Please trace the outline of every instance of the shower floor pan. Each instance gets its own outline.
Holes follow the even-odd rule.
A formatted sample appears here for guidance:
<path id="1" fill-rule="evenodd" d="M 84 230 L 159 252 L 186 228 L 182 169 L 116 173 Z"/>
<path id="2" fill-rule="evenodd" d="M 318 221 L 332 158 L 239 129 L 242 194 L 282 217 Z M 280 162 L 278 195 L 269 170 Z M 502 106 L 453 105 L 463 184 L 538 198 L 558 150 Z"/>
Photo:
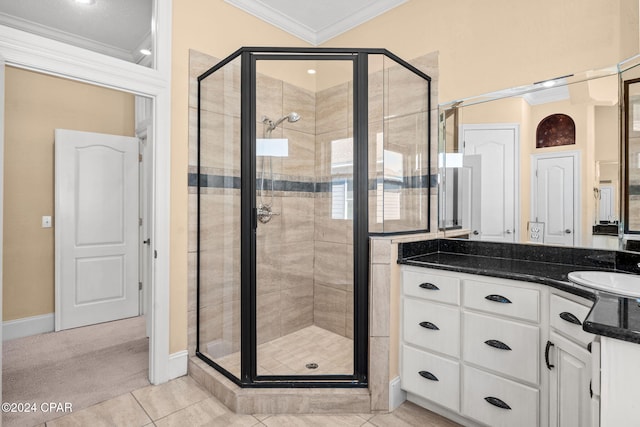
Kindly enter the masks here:
<path id="1" fill-rule="evenodd" d="M 316 326 L 310 326 L 287 335 L 259 345 L 257 351 L 257 375 L 325 375 L 340 374 L 349 375 L 353 373 L 353 340 Z M 236 376 L 240 378 L 240 353 L 239 352 L 213 359 L 218 364 Z"/>

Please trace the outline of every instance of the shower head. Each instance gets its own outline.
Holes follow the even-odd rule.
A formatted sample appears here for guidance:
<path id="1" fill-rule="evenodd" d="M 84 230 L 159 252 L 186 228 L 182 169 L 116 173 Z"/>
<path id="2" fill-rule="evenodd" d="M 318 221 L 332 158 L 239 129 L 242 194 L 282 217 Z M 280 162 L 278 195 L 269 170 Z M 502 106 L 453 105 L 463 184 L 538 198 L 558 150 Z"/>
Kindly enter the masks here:
<path id="1" fill-rule="evenodd" d="M 288 121 L 292 123 L 296 122 L 301 119 L 301 117 L 298 113 L 294 112 L 292 112 L 287 116 L 286 116 Z"/>
<path id="2" fill-rule="evenodd" d="M 268 131 L 272 131 L 279 125 L 286 120 L 291 123 L 296 122 L 302 118 L 298 113 L 292 112 L 287 115 L 282 117 L 274 122 L 266 116 L 262 116 L 262 123 L 268 125 Z"/>

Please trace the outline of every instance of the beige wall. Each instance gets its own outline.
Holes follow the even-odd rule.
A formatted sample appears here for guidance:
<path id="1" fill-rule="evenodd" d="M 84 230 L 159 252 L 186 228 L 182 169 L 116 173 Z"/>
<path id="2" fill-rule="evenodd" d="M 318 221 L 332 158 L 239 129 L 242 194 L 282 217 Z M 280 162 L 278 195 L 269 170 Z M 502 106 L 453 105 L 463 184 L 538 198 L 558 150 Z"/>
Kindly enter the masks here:
<path id="1" fill-rule="evenodd" d="M 14 68 L 7 66 L 5 82 L 5 127 L 3 281 L 3 321 L 51 313 L 54 311 L 54 228 L 41 229 L 41 215 L 54 215 L 54 129 L 59 128 L 134 136 L 134 95 Z"/>
<path id="2" fill-rule="evenodd" d="M 331 40 L 323 45 L 335 47 L 380 47 L 388 49 L 405 59 L 412 59 L 433 51 L 440 51 L 440 83 L 436 88 L 442 102 L 550 78 L 564 74 L 609 66 L 638 52 L 638 0 L 616 0 L 604 2 L 600 0 L 542 0 L 534 2 L 515 2 L 511 0 L 488 0 L 484 2 L 465 0 L 454 2 L 443 0 L 411 0 L 401 6 Z M 187 349 L 187 201 L 189 48 L 222 58 L 243 46 L 308 46 L 304 42 L 219 0 L 180 0 L 173 3 L 172 129 L 171 238 L 171 329 L 170 352 Z"/>

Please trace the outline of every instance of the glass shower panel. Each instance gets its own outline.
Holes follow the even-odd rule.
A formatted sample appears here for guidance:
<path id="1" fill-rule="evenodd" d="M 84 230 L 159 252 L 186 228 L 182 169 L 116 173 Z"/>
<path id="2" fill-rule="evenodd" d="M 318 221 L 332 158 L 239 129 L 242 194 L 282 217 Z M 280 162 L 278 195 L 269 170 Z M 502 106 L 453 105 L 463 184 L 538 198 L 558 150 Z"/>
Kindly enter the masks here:
<path id="1" fill-rule="evenodd" d="M 377 71 L 369 76 L 369 116 L 370 124 L 369 141 L 370 153 L 375 152 L 375 182 L 370 188 L 370 198 L 376 202 L 370 202 L 370 232 L 395 233 L 429 229 L 429 195 L 428 190 L 430 177 L 428 152 L 429 148 L 429 81 L 384 55 L 381 64 L 379 58 L 370 58 L 370 64 L 375 60 L 375 66 L 369 66 Z M 370 169 L 373 161 L 370 154 Z"/>
<path id="2" fill-rule="evenodd" d="M 236 377 L 240 376 L 240 176 L 240 61 L 236 58 L 200 81 L 200 135 L 199 158 L 199 223 L 198 241 L 199 245 L 199 287 L 198 310 L 199 338 L 198 347 L 200 352 Z"/>
<path id="3" fill-rule="evenodd" d="M 258 60 L 256 67 L 256 201 L 258 216 L 256 235 L 257 374 L 262 376 L 317 375 L 353 375 L 353 123 L 352 61 L 314 60 Z"/>

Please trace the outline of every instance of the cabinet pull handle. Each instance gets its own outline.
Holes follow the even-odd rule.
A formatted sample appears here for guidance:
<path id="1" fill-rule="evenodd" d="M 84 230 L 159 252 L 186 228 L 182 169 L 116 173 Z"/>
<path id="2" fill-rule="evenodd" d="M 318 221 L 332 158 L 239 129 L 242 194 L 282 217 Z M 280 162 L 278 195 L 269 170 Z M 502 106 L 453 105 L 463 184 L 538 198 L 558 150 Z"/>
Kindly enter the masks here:
<path id="1" fill-rule="evenodd" d="M 419 371 L 419 375 L 422 376 L 422 377 L 432 381 L 439 381 L 439 380 L 436 376 L 431 373 L 427 371 Z"/>
<path id="2" fill-rule="evenodd" d="M 554 346 L 554 344 L 552 342 L 548 341 L 547 342 L 545 350 L 545 362 L 548 369 L 550 370 L 556 366 L 551 364 L 550 365 L 549 355 L 550 347 Z"/>
<path id="3" fill-rule="evenodd" d="M 494 406 L 498 407 L 502 409 L 506 409 L 511 410 L 512 408 L 507 404 L 499 398 L 493 397 L 489 396 L 491 397 L 487 397 L 483 398 L 489 403 Z"/>
<path id="4" fill-rule="evenodd" d="M 439 330 L 439 327 L 432 323 L 427 321 L 422 321 L 424 322 L 420 322 L 419 325 L 424 328 L 432 330 Z"/>
<path id="5" fill-rule="evenodd" d="M 492 347 L 502 350 L 506 350 L 511 351 L 512 349 L 506 344 L 498 340 L 494 340 L 493 339 L 485 341 L 485 345 L 486 344 Z"/>
<path id="6" fill-rule="evenodd" d="M 559 317 L 568 322 L 577 325 L 583 325 L 580 321 L 576 316 L 571 313 L 567 312 L 563 312 L 559 314 Z"/>
<path id="7" fill-rule="evenodd" d="M 419 286 L 420 288 L 430 290 L 441 290 L 437 286 L 431 283 L 425 282 L 426 283 L 421 283 Z"/>
<path id="8" fill-rule="evenodd" d="M 509 299 L 503 296 L 494 294 L 489 295 L 485 296 L 485 299 L 496 302 L 500 303 L 509 304 L 513 302 L 509 300 Z"/>

